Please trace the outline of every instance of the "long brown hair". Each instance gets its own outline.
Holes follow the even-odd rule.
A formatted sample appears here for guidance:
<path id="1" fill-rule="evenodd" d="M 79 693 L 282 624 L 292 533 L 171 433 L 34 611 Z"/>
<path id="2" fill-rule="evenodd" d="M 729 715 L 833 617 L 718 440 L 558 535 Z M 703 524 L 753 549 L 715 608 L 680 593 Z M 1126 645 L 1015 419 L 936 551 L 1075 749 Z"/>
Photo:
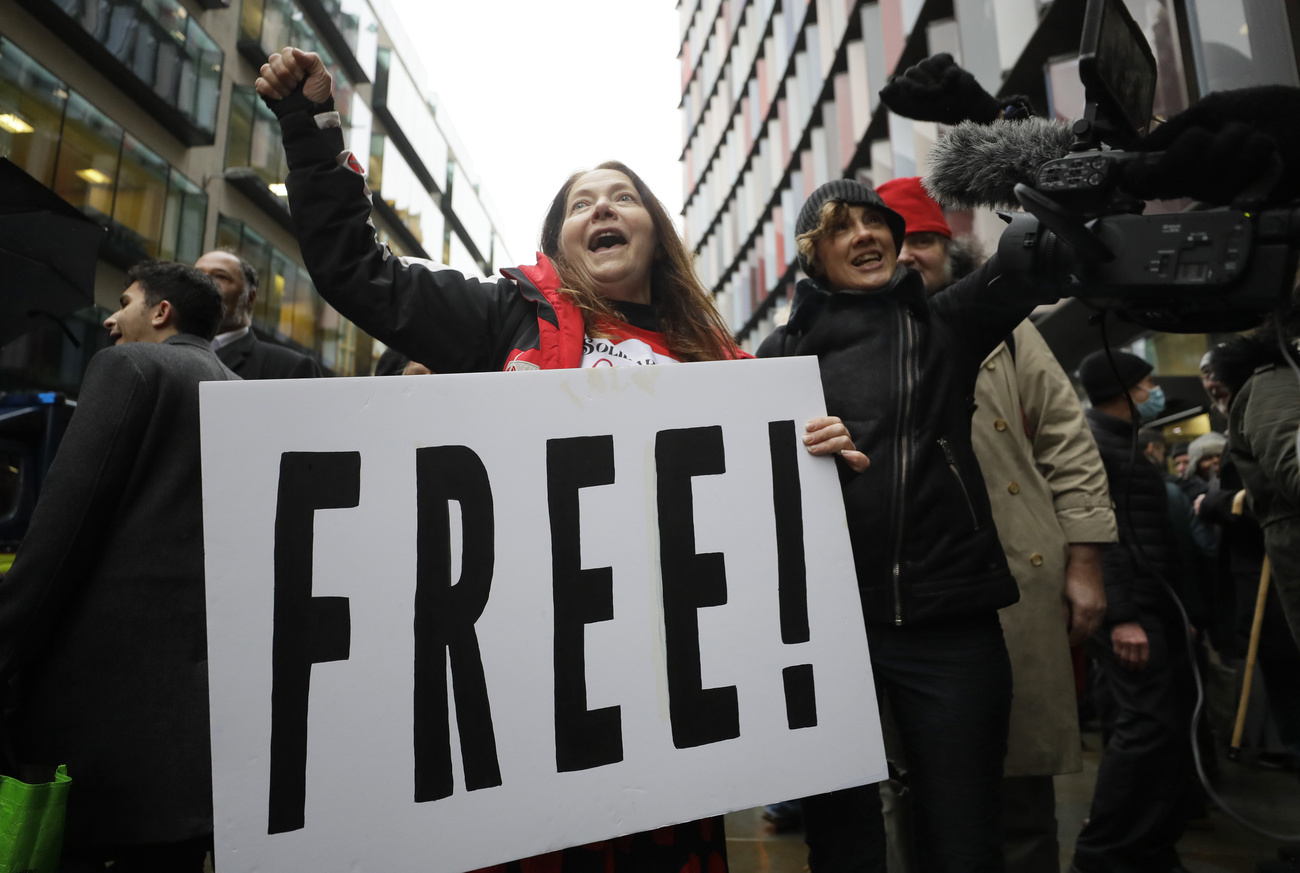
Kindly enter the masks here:
<path id="1" fill-rule="evenodd" d="M 644 206 L 650 214 L 656 235 L 656 249 L 651 271 L 651 294 L 657 305 L 661 333 L 665 334 L 669 351 L 680 361 L 720 360 L 735 357 L 738 351 L 730 332 L 695 272 L 692 258 L 678 234 L 667 210 L 636 173 L 619 161 L 606 161 L 594 169 L 619 171 L 631 180 Z M 560 248 L 560 236 L 566 213 L 567 198 L 571 189 L 588 171 L 578 171 L 569 177 L 552 200 L 542 227 L 541 248 L 554 265 L 562 284 L 561 292 L 570 298 L 582 314 L 586 331 L 590 336 L 602 336 L 600 324 L 623 320 L 623 316 L 595 288 L 595 283 L 583 268 L 566 260 Z"/>

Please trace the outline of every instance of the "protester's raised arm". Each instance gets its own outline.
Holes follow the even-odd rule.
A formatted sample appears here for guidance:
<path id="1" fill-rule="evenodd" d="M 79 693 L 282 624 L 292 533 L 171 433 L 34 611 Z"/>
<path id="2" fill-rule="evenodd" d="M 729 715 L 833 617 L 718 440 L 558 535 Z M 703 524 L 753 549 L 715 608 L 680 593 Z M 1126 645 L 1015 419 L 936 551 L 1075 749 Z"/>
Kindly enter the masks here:
<path id="1" fill-rule="evenodd" d="M 279 120 L 289 172 L 285 181 L 300 250 L 320 296 L 366 333 L 438 373 L 499 369 L 502 357 L 498 342 L 504 311 L 514 296 L 505 280 L 484 282 L 432 261 L 397 257 L 377 239 L 371 219 L 372 205 L 362 166 L 346 147 L 341 120 L 333 105 L 331 77 L 317 55 L 289 47 L 269 59 L 256 86 L 259 94 Z"/>

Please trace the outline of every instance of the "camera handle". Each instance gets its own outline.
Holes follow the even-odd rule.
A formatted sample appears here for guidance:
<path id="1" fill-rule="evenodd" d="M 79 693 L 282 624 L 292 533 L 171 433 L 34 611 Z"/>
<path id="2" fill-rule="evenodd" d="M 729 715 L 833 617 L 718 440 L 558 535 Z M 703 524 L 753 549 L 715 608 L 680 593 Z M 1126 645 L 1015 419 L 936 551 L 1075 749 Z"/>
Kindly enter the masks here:
<path id="1" fill-rule="evenodd" d="M 1025 210 L 1036 217 L 1043 225 L 1076 250 L 1083 258 L 1096 263 L 1107 263 L 1114 260 L 1114 254 L 1087 226 L 1049 197 L 1022 183 L 1016 183 L 1014 193 Z"/>

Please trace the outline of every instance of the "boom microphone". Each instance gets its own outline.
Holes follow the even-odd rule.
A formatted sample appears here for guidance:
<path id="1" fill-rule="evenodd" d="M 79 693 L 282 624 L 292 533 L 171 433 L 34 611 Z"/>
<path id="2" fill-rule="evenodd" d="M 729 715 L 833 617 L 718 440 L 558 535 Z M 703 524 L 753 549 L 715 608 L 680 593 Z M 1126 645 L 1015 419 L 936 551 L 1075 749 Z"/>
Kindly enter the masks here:
<path id="1" fill-rule="evenodd" d="M 1068 155 L 1076 136 L 1069 125 L 1032 116 L 1028 119 L 1013 121 L 1001 120 L 986 124 L 967 121 L 950 128 L 931 150 L 931 170 L 923 177 L 923 185 L 938 202 L 947 208 L 962 209 L 981 207 L 1020 208 L 1014 189 L 1018 182 L 1035 188 L 1039 168 L 1045 163 Z"/>

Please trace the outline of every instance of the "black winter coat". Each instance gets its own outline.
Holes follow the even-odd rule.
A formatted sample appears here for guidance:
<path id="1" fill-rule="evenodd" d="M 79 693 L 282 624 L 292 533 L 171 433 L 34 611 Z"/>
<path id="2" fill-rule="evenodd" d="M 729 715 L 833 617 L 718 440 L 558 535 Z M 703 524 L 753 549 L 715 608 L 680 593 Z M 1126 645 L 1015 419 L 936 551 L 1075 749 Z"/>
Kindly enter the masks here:
<path id="1" fill-rule="evenodd" d="M 975 613 L 989 614 L 1018 600 L 1019 594 L 998 537 L 984 482 L 970 439 L 975 381 L 982 361 L 1038 303 L 1056 297 L 1041 288 L 1000 276 L 996 257 L 969 276 L 927 300 L 919 273 L 900 266 L 889 285 L 877 292 L 827 291 L 811 279 L 799 282 L 789 323 L 777 329 L 760 347 L 758 357 L 817 355 L 828 413 L 844 420 L 858 449 L 869 455 L 871 467 L 859 475 L 840 465 L 842 487 L 864 613 L 868 623 L 910 624 Z"/>
<path id="2" fill-rule="evenodd" d="M 1140 614 L 1167 613 L 1173 605 L 1152 569 L 1171 582 L 1180 568 L 1171 536 L 1165 480 L 1159 469 L 1139 453 L 1134 459 L 1133 423 L 1090 408 L 1085 412 L 1106 469 L 1119 530 L 1119 542 L 1104 546 L 1103 571 L 1107 602 L 1106 627 L 1137 620 Z M 1130 548 L 1136 542 L 1146 563 L 1137 562 Z"/>

